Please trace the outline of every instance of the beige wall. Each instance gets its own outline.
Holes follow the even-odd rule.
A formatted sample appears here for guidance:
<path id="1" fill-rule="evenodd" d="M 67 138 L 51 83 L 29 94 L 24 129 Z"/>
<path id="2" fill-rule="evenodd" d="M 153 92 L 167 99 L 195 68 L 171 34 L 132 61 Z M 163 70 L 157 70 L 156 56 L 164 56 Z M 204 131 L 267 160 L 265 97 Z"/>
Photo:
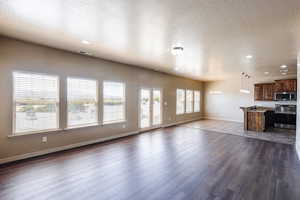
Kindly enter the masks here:
<path id="1" fill-rule="evenodd" d="M 207 118 L 236 121 L 243 122 L 243 113 L 240 109 L 240 106 L 251 106 L 256 105 L 260 106 L 275 107 L 275 103 L 287 103 L 285 102 L 274 102 L 254 101 L 254 83 L 263 83 L 272 82 L 277 79 L 281 79 L 284 77 L 275 77 L 269 76 L 263 77 L 253 78 L 246 80 L 244 78 L 243 83 L 238 75 L 236 77 L 231 79 L 222 81 L 206 82 L 204 85 L 204 117 Z M 242 83 L 244 88 L 250 90 L 250 94 L 240 93 L 241 85 Z M 218 91 L 223 92 L 220 94 L 211 94 L 211 91 Z M 296 75 L 290 75 L 283 78 L 296 78 Z M 291 102 L 294 104 L 297 102 Z"/>
<path id="2" fill-rule="evenodd" d="M 176 116 L 176 88 L 185 88 L 202 90 L 202 83 L 200 82 L 161 73 L 145 69 L 79 55 L 15 40 L 4 37 L 0 37 L 0 92 L 1 96 L 0 113 L 0 159 L 6 158 L 27 153 L 36 152 L 57 147 L 119 135 L 124 133 L 133 132 L 138 130 L 138 92 L 140 87 L 154 87 L 163 89 L 163 99 L 168 105 L 163 107 L 164 111 L 163 120 L 164 125 L 176 122 L 198 118 L 200 117 L 201 113 L 188 114 L 180 116 Z M 66 89 L 65 81 L 67 76 L 74 76 L 98 79 L 100 82 L 104 80 L 112 80 L 126 82 L 127 106 L 127 123 L 85 128 L 58 132 L 21 136 L 9 138 L 7 137 L 12 131 L 12 71 L 19 70 L 55 74 L 60 76 L 61 84 L 61 127 L 63 128 L 66 122 L 65 112 L 66 108 L 65 87 Z M 48 143 L 42 143 L 40 137 L 48 135 Z"/>

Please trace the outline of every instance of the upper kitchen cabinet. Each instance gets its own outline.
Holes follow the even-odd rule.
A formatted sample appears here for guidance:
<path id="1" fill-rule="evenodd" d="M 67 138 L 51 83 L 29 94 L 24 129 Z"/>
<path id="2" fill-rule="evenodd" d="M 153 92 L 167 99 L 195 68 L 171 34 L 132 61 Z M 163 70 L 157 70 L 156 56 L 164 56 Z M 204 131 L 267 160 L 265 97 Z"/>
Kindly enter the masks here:
<path id="1" fill-rule="evenodd" d="M 296 92 L 297 90 L 297 80 L 295 79 L 290 79 L 286 80 L 276 80 L 275 83 L 275 92 Z"/>
<path id="2" fill-rule="evenodd" d="M 273 83 L 269 83 L 271 84 L 263 84 L 263 97 L 265 101 L 272 101 L 274 98 L 274 88 L 275 84 Z"/>
<path id="3" fill-rule="evenodd" d="M 254 98 L 256 101 L 260 101 L 263 100 L 263 84 L 255 84 L 254 87 Z"/>
<path id="4" fill-rule="evenodd" d="M 274 96 L 274 83 L 265 83 L 261 84 L 255 84 L 254 87 L 254 97 L 256 101 L 272 101 Z"/>

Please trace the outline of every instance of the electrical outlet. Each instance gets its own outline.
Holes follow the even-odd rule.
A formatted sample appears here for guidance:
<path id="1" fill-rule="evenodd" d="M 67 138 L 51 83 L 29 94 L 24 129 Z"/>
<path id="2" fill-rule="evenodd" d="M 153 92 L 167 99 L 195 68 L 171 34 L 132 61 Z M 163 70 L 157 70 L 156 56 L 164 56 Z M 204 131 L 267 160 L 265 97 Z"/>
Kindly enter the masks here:
<path id="1" fill-rule="evenodd" d="M 47 142 L 47 136 L 43 136 L 42 138 L 42 142 L 45 143 Z"/>

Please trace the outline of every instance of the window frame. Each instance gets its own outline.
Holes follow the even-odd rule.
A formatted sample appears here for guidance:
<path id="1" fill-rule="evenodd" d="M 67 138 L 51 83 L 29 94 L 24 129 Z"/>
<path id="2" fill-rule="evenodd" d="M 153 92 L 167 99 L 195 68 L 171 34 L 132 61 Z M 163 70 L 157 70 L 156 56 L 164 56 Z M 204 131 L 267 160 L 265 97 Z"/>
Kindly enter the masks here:
<path id="1" fill-rule="evenodd" d="M 43 133 L 54 132 L 62 130 L 60 127 L 60 106 L 61 102 L 60 87 L 60 77 L 57 75 L 49 73 L 44 73 L 28 71 L 16 70 L 15 70 L 11 72 L 12 78 L 12 133 L 8 136 L 10 137 L 19 136 L 30 135 L 34 134 Z M 16 87 L 14 74 L 16 73 L 19 73 L 36 75 L 45 76 L 51 76 L 56 78 L 57 80 L 57 102 L 55 103 L 56 107 L 56 128 L 47 129 L 32 131 L 23 131 L 18 133 L 16 130 L 16 95 L 15 93 Z"/>
<path id="2" fill-rule="evenodd" d="M 186 90 L 184 89 L 177 88 L 176 91 L 176 115 L 182 115 L 186 113 Z M 181 111 L 179 114 L 177 107 L 178 100 L 178 96 L 177 93 L 178 95 L 178 90 L 182 90 L 184 93 L 183 97 L 184 96 L 183 110 L 182 114 Z"/>
<path id="3" fill-rule="evenodd" d="M 123 123 L 127 121 L 127 104 L 126 97 L 127 99 L 126 90 L 126 83 L 122 81 L 107 80 L 103 80 L 102 83 L 102 125 L 106 125 L 113 124 Z M 104 98 L 104 87 L 105 83 L 119 83 L 123 85 L 123 94 L 124 103 L 123 107 L 124 111 L 123 118 L 122 120 L 109 121 L 105 122 L 104 119 L 104 105 L 105 107 Z"/>
<path id="4" fill-rule="evenodd" d="M 198 113 L 201 112 L 201 91 L 199 90 L 195 90 L 193 91 L 194 95 L 193 93 L 194 97 L 194 104 L 193 102 L 194 106 L 193 104 L 194 108 L 194 113 Z M 199 109 L 198 111 L 195 111 L 195 103 L 196 105 L 195 96 L 195 92 L 198 92 L 199 94 L 199 99 L 198 103 Z"/>
<path id="5" fill-rule="evenodd" d="M 188 114 L 193 113 L 194 111 L 194 91 L 189 89 L 186 89 L 185 92 L 185 113 Z M 188 97 L 188 92 L 191 92 L 191 102 L 188 102 L 187 95 Z M 191 105 L 191 111 L 187 111 L 187 104 L 190 103 Z"/>
<path id="6" fill-rule="evenodd" d="M 96 79 L 83 77 L 75 76 L 67 76 L 65 80 L 66 80 L 65 83 L 66 90 L 65 94 L 66 102 L 66 111 L 65 116 L 66 114 L 66 120 L 65 124 L 66 128 L 63 130 L 67 130 L 80 128 L 89 127 L 98 126 L 99 124 L 99 81 Z M 68 103 L 68 79 L 75 79 L 91 81 L 95 81 L 96 83 L 96 95 L 97 101 L 96 106 L 97 110 L 96 114 L 97 118 L 96 122 L 92 123 L 88 123 L 84 124 L 70 126 L 68 123 L 69 123 L 69 119 L 68 108 L 69 104 Z"/>

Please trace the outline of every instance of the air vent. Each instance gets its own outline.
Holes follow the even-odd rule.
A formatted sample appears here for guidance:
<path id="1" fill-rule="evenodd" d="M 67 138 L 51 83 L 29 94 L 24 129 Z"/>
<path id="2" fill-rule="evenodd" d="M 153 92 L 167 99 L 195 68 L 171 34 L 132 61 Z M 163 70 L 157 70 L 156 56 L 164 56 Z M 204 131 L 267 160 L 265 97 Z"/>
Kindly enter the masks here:
<path id="1" fill-rule="evenodd" d="M 83 55 L 87 55 L 91 56 L 92 54 L 85 51 L 79 51 L 79 53 Z"/>

